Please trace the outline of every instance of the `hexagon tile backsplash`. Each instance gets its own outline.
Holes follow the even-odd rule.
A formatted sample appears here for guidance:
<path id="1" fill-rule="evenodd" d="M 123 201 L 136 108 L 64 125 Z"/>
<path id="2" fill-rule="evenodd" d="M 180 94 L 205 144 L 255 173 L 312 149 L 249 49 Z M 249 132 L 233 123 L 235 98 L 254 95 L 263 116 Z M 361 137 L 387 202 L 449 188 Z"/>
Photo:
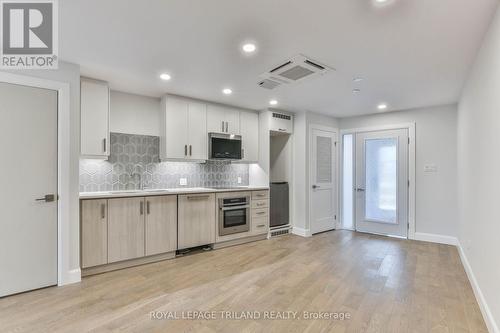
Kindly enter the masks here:
<path id="1" fill-rule="evenodd" d="M 139 189 L 142 180 L 144 187 L 157 189 L 185 187 L 226 187 L 248 185 L 249 179 L 249 169 L 247 164 L 233 164 L 228 162 L 208 161 L 203 164 L 179 162 L 159 162 L 159 137 L 116 133 L 110 133 L 111 149 L 109 161 L 85 159 L 80 159 L 80 192 L 127 190 Z M 179 186 L 179 178 L 187 178 L 187 186 Z M 242 182 L 238 184 L 238 176 Z"/>

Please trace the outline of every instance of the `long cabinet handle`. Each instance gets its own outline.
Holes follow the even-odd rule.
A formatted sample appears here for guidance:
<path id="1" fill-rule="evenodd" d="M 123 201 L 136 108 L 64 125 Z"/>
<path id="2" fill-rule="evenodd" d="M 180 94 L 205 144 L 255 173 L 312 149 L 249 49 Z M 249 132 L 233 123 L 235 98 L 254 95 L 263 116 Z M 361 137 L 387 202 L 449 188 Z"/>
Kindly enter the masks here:
<path id="1" fill-rule="evenodd" d="M 107 141 L 105 137 L 103 140 L 103 152 L 106 152 L 107 150 L 107 144 L 106 140 Z"/>
<path id="2" fill-rule="evenodd" d="M 192 156 L 192 145 L 189 145 L 189 155 Z"/>
<path id="3" fill-rule="evenodd" d="M 146 201 L 146 209 L 148 216 L 150 213 L 150 201 Z"/>
<path id="4" fill-rule="evenodd" d="M 184 148 L 185 152 L 185 156 L 187 156 L 187 145 L 185 145 L 185 150 Z"/>
<path id="5" fill-rule="evenodd" d="M 105 204 L 103 204 L 105 203 L 101 204 L 101 218 L 104 219 L 105 217 Z"/>
<path id="6" fill-rule="evenodd" d="M 228 132 L 228 122 L 226 122 L 225 131 L 227 134 Z"/>
<path id="7" fill-rule="evenodd" d="M 191 200 L 194 199 L 199 199 L 208 198 L 211 196 L 208 194 L 206 195 L 195 195 L 187 196 L 187 199 Z"/>
<path id="8" fill-rule="evenodd" d="M 221 121 L 221 126 L 222 124 L 221 131 L 224 132 L 224 121 Z"/>
<path id="9" fill-rule="evenodd" d="M 144 213 L 144 203 L 142 200 L 140 203 L 140 215 L 143 215 Z"/>

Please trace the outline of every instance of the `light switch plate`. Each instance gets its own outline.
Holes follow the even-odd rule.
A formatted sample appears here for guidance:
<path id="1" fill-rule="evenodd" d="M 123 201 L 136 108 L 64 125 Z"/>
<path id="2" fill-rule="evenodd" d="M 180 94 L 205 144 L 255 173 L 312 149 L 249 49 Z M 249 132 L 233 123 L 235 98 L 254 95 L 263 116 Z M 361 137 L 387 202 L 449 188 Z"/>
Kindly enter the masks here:
<path id="1" fill-rule="evenodd" d="M 437 166 L 434 164 L 428 164 L 424 165 L 424 172 L 429 173 L 433 172 L 431 173 L 437 172 Z"/>
<path id="2" fill-rule="evenodd" d="M 179 183 L 181 186 L 186 186 L 187 184 L 187 178 L 180 178 Z"/>
<path id="3" fill-rule="evenodd" d="M 237 183 L 240 184 L 242 183 L 242 178 L 240 177 L 237 178 Z"/>

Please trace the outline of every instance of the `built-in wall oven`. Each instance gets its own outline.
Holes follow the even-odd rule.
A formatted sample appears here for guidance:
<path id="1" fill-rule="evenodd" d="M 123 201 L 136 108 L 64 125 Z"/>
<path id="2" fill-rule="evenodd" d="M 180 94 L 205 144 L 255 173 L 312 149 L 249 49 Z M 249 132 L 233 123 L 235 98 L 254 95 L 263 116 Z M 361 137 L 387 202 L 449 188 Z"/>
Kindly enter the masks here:
<path id="1" fill-rule="evenodd" d="M 241 196 L 242 197 L 219 198 L 219 236 L 223 236 L 233 234 L 250 231 L 250 196 Z"/>

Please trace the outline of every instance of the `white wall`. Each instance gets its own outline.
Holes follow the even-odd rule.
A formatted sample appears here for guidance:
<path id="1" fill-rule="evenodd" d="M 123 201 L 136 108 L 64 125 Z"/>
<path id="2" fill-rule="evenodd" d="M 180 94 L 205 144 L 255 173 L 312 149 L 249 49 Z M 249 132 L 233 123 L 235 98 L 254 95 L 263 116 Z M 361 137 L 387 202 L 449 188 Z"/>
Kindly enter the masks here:
<path id="1" fill-rule="evenodd" d="M 498 10 L 473 67 L 459 103 L 458 114 L 458 158 L 459 168 L 458 172 L 459 210 L 459 240 L 470 268 L 471 281 L 476 287 L 476 294 L 491 332 L 499 332 L 500 318 L 500 221 L 498 210 L 500 199 L 500 46 L 500 10 Z"/>
<path id="2" fill-rule="evenodd" d="M 110 98 L 110 128 L 111 132 L 156 136 L 160 136 L 160 98 L 155 98 L 115 91 L 111 91 Z"/>
<path id="3" fill-rule="evenodd" d="M 270 182 L 292 182 L 292 176 L 291 172 L 292 168 L 292 143 L 293 141 L 291 135 L 278 135 L 270 137 Z"/>
<path id="4" fill-rule="evenodd" d="M 457 173 L 456 140 L 456 122 L 457 114 L 455 105 L 450 106 L 432 107 L 406 111 L 383 113 L 379 114 L 341 119 L 340 124 L 342 129 L 362 128 L 367 127 L 415 122 L 416 126 L 416 232 L 448 236 L 456 236 L 458 228 L 457 215 L 457 196 L 456 177 Z M 435 164 L 438 172 L 432 173 L 424 173 L 424 164 Z"/>

